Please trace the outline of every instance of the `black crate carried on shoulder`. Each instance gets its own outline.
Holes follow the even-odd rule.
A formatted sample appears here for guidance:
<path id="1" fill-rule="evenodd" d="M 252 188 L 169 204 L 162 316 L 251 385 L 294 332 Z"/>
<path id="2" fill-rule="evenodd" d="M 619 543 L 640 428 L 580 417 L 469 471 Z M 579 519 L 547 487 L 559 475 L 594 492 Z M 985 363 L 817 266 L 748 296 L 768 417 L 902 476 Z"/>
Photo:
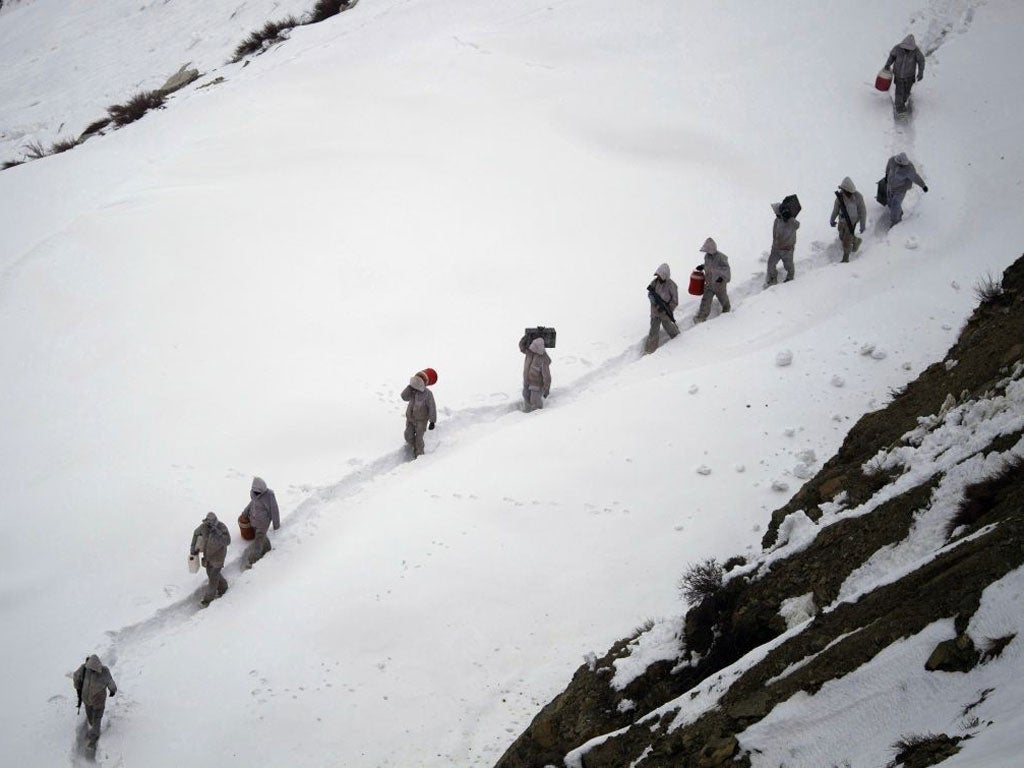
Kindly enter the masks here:
<path id="1" fill-rule="evenodd" d="M 785 197 L 780 204 L 779 209 L 779 214 L 784 221 L 788 221 L 798 215 L 802 207 L 796 194 L 792 194 Z"/>
<path id="2" fill-rule="evenodd" d="M 525 328 L 525 334 L 528 339 L 528 344 L 537 338 L 543 338 L 545 349 L 553 349 L 556 345 L 556 330 L 552 327 L 537 326 L 533 328 Z"/>

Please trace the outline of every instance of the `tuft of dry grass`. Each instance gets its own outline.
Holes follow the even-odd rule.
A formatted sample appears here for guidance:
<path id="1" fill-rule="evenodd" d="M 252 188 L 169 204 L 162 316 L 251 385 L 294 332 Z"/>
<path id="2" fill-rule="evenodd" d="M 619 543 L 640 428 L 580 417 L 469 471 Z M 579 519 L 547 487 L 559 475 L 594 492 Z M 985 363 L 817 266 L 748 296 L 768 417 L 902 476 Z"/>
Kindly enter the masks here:
<path id="1" fill-rule="evenodd" d="M 108 107 L 107 111 L 113 123 L 119 127 L 129 124 L 139 119 L 149 111 L 162 107 L 165 99 L 164 95 L 158 91 L 146 91 L 137 93 L 125 103 Z"/>
<path id="2" fill-rule="evenodd" d="M 111 124 L 111 118 L 107 117 L 108 118 L 102 118 L 90 124 L 82 133 L 79 138 L 79 142 L 97 133 Z"/>
<path id="3" fill-rule="evenodd" d="M 38 141 L 30 141 L 22 147 L 26 157 L 29 160 L 39 159 L 45 157 L 48 153 L 45 147 Z"/>
<path id="4" fill-rule="evenodd" d="M 1000 301 L 1004 295 L 1004 291 L 1001 282 L 1001 278 L 993 277 L 989 272 L 974 286 L 974 293 L 980 304 L 990 304 Z"/>
<path id="5" fill-rule="evenodd" d="M 236 63 L 248 55 L 260 52 L 269 45 L 282 39 L 285 32 L 299 25 L 299 21 L 293 16 L 288 17 L 275 21 L 269 21 L 260 29 L 251 33 L 244 41 L 237 46 L 233 54 L 232 63 Z"/>
<path id="6" fill-rule="evenodd" d="M 59 139 L 51 145 L 50 154 L 59 154 L 75 147 L 79 143 L 77 139 L 71 138 L 62 138 L 64 139 Z"/>
<path id="7" fill-rule="evenodd" d="M 715 595 L 721 590 L 723 581 L 723 568 L 713 557 L 699 563 L 691 564 L 681 577 L 678 586 L 683 597 L 689 605 L 697 605 L 707 598 Z"/>
<path id="8" fill-rule="evenodd" d="M 348 0 L 318 0 L 311 13 L 309 23 L 317 23 L 338 14 L 342 11 L 347 9 L 348 4 Z"/>

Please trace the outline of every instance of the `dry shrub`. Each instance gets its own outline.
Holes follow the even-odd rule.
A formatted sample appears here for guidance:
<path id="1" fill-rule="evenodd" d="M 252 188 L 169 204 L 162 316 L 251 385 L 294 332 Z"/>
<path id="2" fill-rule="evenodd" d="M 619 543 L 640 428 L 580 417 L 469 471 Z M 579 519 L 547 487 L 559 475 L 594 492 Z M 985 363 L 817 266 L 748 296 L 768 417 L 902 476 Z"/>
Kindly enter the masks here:
<path id="1" fill-rule="evenodd" d="M 300 23 L 293 15 L 279 20 L 267 22 L 261 29 L 253 32 L 241 43 L 236 47 L 231 62 L 237 62 L 248 55 L 262 51 L 265 47 L 283 38 L 283 34 Z"/>
<path id="2" fill-rule="evenodd" d="M 62 139 L 58 139 L 51 147 L 50 154 L 59 154 L 73 148 L 78 145 L 78 140 L 73 138 L 64 138 Z"/>
<path id="3" fill-rule="evenodd" d="M 723 581 L 723 568 L 714 558 L 709 558 L 700 563 L 691 564 L 681 577 L 679 583 L 679 589 L 684 599 L 690 605 L 698 605 L 706 598 L 714 596 L 721 590 Z"/>
<path id="4" fill-rule="evenodd" d="M 139 119 L 149 111 L 163 106 L 165 98 L 163 94 L 158 91 L 147 91 L 138 93 L 126 103 L 109 107 L 107 111 L 113 123 L 119 127 L 129 124 Z"/>

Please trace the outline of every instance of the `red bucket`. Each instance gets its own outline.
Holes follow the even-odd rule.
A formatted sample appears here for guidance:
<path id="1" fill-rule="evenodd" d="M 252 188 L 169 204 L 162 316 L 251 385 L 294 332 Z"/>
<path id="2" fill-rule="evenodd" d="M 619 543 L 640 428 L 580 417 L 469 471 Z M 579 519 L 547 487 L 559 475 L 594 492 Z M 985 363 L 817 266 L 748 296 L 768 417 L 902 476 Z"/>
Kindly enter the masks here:
<path id="1" fill-rule="evenodd" d="M 421 379 L 428 386 L 435 384 L 438 379 L 437 371 L 431 368 L 426 368 L 414 374 Z"/>
<path id="2" fill-rule="evenodd" d="M 243 514 L 238 517 L 238 523 L 242 540 L 255 540 L 255 532 L 250 524 L 248 518 Z"/>
<path id="3" fill-rule="evenodd" d="M 703 271 L 695 269 L 691 273 L 689 282 L 688 291 L 690 295 L 698 296 L 704 293 L 705 277 Z"/>
<path id="4" fill-rule="evenodd" d="M 893 73 L 883 68 L 876 77 L 875 86 L 877 90 L 884 92 L 889 91 L 893 78 Z"/>

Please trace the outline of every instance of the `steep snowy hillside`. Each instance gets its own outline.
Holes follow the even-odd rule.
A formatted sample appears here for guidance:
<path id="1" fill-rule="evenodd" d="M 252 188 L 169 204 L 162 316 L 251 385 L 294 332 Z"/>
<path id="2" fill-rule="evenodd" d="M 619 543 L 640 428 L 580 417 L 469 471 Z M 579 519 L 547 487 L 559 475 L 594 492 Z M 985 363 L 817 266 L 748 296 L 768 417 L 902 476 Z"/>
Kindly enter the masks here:
<path id="1" fill-rule="evenodd" d="M 839 446 L 852 423 L 942 354 L 973 307 L 972 283 L 1012 262 L 1020 245 L 1021 69 L 1009 64 L 1023 20 L 1013 1 L 867 2 L 847 20 L 822 4 L 653 0 L 629 8 L 609 0 L 366 0 L 335 19 L 295 29 L 289 40 L 247 63 L 217 70 L 224 82 L 201 89 L 242 33 L 295 8 L 291 2 L 62 3 L 28 0 L 0 12 L 0 125 L 14 145 L 69 120 L 87 121 L 112 98 L 159 81 L 190 59 L 209 75 L 136 123 L 64 153 L 0 172 L 0 487 L 4 488 L 0 644 L 12 661 L 0 674 L 0 732 L 12 765 L 57 765 L 78 759 L 71 673 L 86 653 L 99 652 L 119 683 L 96 758 L 107 765 L 219 765 L 224 758 L 270 765 L 491 765 L 587 654 L 651 618 L 679 613 L 674 580 L 688 561 L 758 548 L 770 515 Z M 209 509 L 233 522 L 257 473 L 277 491 L 284 517 L 270 556 L 240 575 L 237 536 L 229 557 L 230 593 L 203 612 L 184 560 L 192 529 Z M 664 260 L 682 287 L 709 234 L 731 258 L 733 312 L 693 328 L 693 298 L 679 308 L 684 334 L 647 358 L 639 354 L 649 315 L 644 288 Z M 835 185 L 848 174 L 867 194 L 893 152 L 908 151 L 931 188 L 908 196 L 906 222 L 888 233 L 873 202 L 865 244 L 850 265 L 840 265 L 829 218 Z M 889 101 L 869 85 L 890 47 L 909 30 L 934 47 L 912 124 L 894 129 Z M 520 333 L 536 323 L 557 326 L 553 392 L 543 413 L 519 413 Z M 773 203 L 793 191 L 803 200 L 795 282 L 762 291 Z M 439 417 L 422 460 L 404 461 L 402 387 L 425 365 L 437 368 Z"/>
<path id="2" fill-rule="evenodd" d="M 184 64 L 205 72 L 234 69 L 225 65 L 238 43 L 268 20 L 301 15 L 313 6 L 312 0 L 241 0 L 237 2 L 202 0 L 109 0 L 99 3 L 88 0 L 9 0 L 0 11 L 0 48 L 3 52 L 4 71 L 0 77 L 0 161 L 22 158 L 25 144 L 38 143 L 45 147 L 62 138 L 76 137 L 93 121 L 104 116 L 107 106 L 122 103 L 138 92 L 157 88 Z"/>

